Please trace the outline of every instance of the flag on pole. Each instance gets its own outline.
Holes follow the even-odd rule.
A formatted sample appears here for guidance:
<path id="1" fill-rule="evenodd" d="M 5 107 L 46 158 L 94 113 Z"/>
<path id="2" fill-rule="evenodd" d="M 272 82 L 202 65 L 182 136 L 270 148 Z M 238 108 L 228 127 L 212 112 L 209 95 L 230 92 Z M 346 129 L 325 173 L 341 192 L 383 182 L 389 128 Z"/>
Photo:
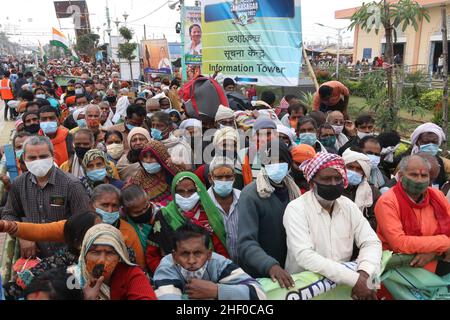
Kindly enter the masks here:
<path id="1" fill-rule="evenodd" d="M 62 48 L 68 53 L 70 52 L 74 61 L 80 61 L 80 59 L 74 49 L 73 46 L 71 46 L 69 41 L 63 33 L 58 30 L 54 28 L 52 28 L 52 34 L 53 40 L 49 41 L 51 45 L 56 46 Z"/>
<path id="2" fill-rule="evenodd" d="M 80 60 L 80 59 L 73 47 L 71 48 L 72 58 L 75 62 L 79 62 Z"/>
<path id="3" fill-rule="evenodd" d="M 69 50 L 70 46 L 69 42 L 65 35 L 56 29 L 54 28 L 52 28 L 52 39 L 54 39 L 50 41 L 50 44 L 54 46 L 60 47 L 67 51 Z"/>

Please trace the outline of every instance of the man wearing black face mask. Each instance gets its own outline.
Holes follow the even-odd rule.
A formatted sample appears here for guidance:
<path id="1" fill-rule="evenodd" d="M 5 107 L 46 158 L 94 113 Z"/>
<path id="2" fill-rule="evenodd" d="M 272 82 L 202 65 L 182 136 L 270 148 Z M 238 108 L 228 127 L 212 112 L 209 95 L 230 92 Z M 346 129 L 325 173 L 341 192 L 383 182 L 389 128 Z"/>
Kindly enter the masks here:
<path id="1" fill-rule="evenodd" d="M 110 104 L 114 104 L 116 102 L 117 98 L 118 97 L 114 95 L 110 95 L 106 97 L 106 99 Z"/>
<path id="2" fill-rule="evenodd" d="M 109 89 L 106 91 L 106 95 L 105 100 L 109 102 L 111 109 L 113 112 L 114 114 L 116 110 L 117 98 L 117 94 L 115 90 L 113 89 Z"/>
<path id="3" fill-rule="evenodd" d="M 311 190 L 289 204 L 286 209 L 283 221 L 286 230 L 287 242 L 287 249 L 286 270 L 292 274 L 307 271 L 319 273 L 337 284 L 344 284 L 353 288 L 351 295 L 353 299 L 361 300 L 376 299 L 376 288 L 370 285 L 372 280 L 379 276 L 382 250 L 380 241 L 367 220 L 354 202 L 342 196 L 344 189 L 348 184 L 347 174 L 345 164 L 342 158 L 333 154 L 318 153 L 315 157 L 302 163 L 300 167 L 310 185 Z M 356 264 L 346 264 L 351 260 L 354 242 L 360 249 Z"/>
<path id="4" fill-rule="evenodd" d="M 93 134 L 90 130 L 86 129 L 80 129 L 74 134 L 73 139 L 75 154 L 70 157 L 69 160 L 63 163 L 60 168 L 65 172 L 70 173 L 76 177 L 81 178 L 85 176 L 85 173 L 81 165 L 85 154 L 90 150 L 94 148 L 95 143 L 95 139 Z"/>
<path id="5" fill-rule="evenodd" d="M 36 135 L 39 131 L 40 130 L 39 117 L 37 112 L 27 112 L 22 116 L 22 120 L 24 124 L 24 130 L 29 133 L 33 135 Z"/>

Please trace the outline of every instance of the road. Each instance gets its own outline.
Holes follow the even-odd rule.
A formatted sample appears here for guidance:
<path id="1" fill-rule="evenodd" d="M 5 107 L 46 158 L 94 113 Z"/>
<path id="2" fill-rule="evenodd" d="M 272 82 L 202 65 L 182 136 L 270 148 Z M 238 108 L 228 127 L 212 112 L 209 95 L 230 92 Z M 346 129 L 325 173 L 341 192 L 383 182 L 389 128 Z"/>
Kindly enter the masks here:
<path id="1" fill-rule="evenodd" d="M 14 122 L 12 121 L 4 122 L 4 116 L 3 118 L 4 110 L 4 104 L 2 100 L 0 100 L 0 145 L 4 145 L 9 143 L 10 139 L 11 130 L 14 128 Z M 5 235 L 6 234 L 0 233 L 0 262 L 2 259 L 1 254 L 2 256 L 3 247 L 5 236 Z"/>

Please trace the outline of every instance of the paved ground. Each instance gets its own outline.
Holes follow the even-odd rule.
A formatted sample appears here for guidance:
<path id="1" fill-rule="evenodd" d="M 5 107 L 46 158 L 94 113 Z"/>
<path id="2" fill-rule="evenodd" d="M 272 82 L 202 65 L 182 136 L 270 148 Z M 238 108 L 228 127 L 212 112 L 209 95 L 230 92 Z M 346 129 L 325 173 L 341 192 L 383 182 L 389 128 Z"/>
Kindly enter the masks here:
<path id="1" fill-rule="evenodd" d="M 2 100 L 0 100 L 0 145 L 8 144 L 9 142 L 11 131 L 14 127 L 14 122 L 10 121 L 9 121 L 5 123 L 3 119 L 5 118 L 3 117 L 4 111 L 4 104 Z M 1 255 L 3 250 L 3 246 L 5 237 L 5 234 L 0 233 L 0 262 L 2 258 Z"/>

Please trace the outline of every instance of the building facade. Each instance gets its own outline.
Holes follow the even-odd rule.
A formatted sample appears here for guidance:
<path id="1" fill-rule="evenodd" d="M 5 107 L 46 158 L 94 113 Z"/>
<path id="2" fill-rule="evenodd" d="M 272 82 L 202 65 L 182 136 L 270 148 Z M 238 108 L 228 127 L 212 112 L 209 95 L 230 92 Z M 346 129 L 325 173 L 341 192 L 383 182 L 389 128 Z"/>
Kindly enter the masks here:
<path id="1" fill-rule="evenodd" d="M 447 3 L 447 9 L 450 14 L 450 5 L 449 1 L 437 0 L 417 0 L 417 2 L 427 10 L 430 17 L 430 22 L 424 20 L 420 22 L 417 32 L 413 27 L 408 27 L 405 32 L 397 29 L 397 41 L 394 45 L 394 55 L 399 54 L 404 64 L 412 66 L 421 66 L 422 68 L 427 68 L 429 72 L 436 72 L 438 59 L 442 52 L 442 37 L 441 30 L 442 20 L 440 7 L 443 3 Z M 363 31 L 357 26 L 354 31 L 354 43 L 353 62 L 360 61 L 365 58 L 371 62 L 376 57 L 382 56 L 385 51 L 386 43 L 384 29 L 379 30 L 378 34 L 373 30 L 369 33 Z M 336 19 L 350 19 L 353 14 L 359 9 L 357 8 L 340 10 L 335 12 Z M 449 28 L 449 35 L 450 35 L 450 15 L 446 18 Z"/>

